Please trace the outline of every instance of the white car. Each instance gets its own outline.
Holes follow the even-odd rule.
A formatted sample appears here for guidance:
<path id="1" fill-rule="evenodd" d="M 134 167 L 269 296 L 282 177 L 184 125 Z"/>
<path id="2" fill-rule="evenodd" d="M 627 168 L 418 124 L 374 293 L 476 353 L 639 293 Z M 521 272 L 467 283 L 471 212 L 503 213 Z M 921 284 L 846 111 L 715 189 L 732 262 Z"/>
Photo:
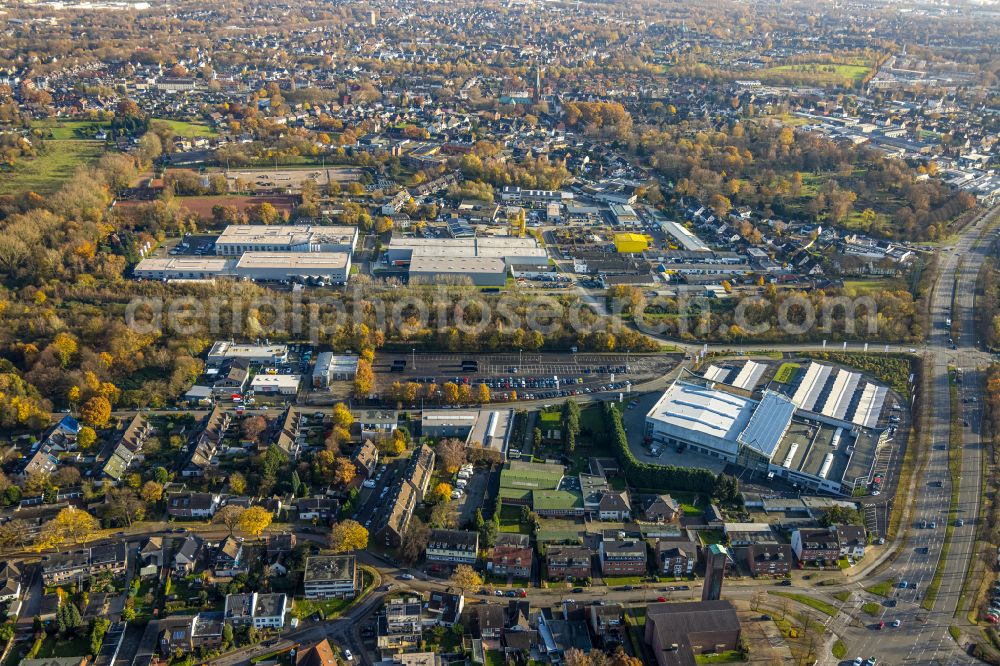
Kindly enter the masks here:
<path id="1" fill-rule="evenodd" d="M 859 657 L 858 657 L 853 661 L 853 666 L 862 666 L 863 662 L 864 662 L 863 658 Z"/>
<path id="2" fill-rule="evenodd" d="M 364 481 L 362 485 L 365 487 L 369 488 L 373 488 L 377 485 L 376 484 L 374 480 L 369 479 L 369 480 Z"/>
<path id="3" fill-rule="evenodd" d="M 350 661 L 348 662 L 353 661 L 353 656 L 352 652 L 348 649 L 344 648 L 344 654 L 343 652 L 345 660 Z"/>

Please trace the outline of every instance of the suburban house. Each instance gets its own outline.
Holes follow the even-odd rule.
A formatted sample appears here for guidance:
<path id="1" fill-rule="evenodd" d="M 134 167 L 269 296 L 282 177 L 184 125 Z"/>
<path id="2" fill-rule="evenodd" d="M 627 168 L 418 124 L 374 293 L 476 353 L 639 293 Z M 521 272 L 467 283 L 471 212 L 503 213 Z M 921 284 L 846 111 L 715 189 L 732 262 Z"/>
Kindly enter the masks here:
<path id="1" fill-rule="evenodd" d="M 202 648 L 209 649 L 215 649 L 221 646 L 224 622 L 222 612 L 203 612 L 192 616 L 185 616 L 169 617 L 160 621 L 159 626 L 161 630 L 159 637 L 160 655 L 166 657 L 179 649 L 184 652 L 194 652 Z"/>
<path id="2" fill-rule="evenodd" d="M 10 602 L 19 598 L 21 594 L 22 588 L 21 584 L 22 574 L 18 564 L 9 561 L 0 565 L 0 602 Z"/>
<path id="3" fill-rule="evenodd" d="M 420 448 L 414 451 L 402 476 L 403 481 L 411 486 L 416 494 L 417 502 L 422 502 L 431 480 L 435 459 L 435 452 L 424 443 Z"/>
<path id="4" fill-rule="evenodd" d="M 273 629 L 281 629 L 284 624 L 285 615 L 288 609 L 287 598 L 285 594 L 276 593 L 270 594 L 254 592 L 249 594 L 230 594 L 226 596 L 224 615 L 225 621 L 236 627 L 251 625 L 258 629 L 268 628 Z"/>
<path id="5" fill-rule="evenodd" d="M 669 495 L 657 495 L 646 508 L 643 514 L 646 521 L 657 523 L 673 523 L 679 520 L 681 513 L 680 505 Z"/>
<path id="6" fill-rule="evenodd" d="M 602 494 L 599 504 L 598 511 L 599 519 L 603 521 L 615 521 L 622 522 L 630 520 L 632 515 L 631 505 L 627 491 L 609 491 Z"/>
<path id="7" fill-rule="evenodd" d="M 388 547 L 399 547 L 406 532 L 418 501 L 416 492 L 412 485 L 407 482 L 403 481 L 394 487 L 393 491 L 389 494 L 387 504 L 389 508 L 384 522 L 375 532 L 375 538 L 384 543 Z"/>
<path id="8" fill-rule="evenodd" d="M 474 612 L 473 617 L 481 639 L 499 639 L 504 629 L 505 623 L 505 614 L 503 606 L 497 604 L 486 603 L 473 606 Z"/>
<path id="9" fill-rule="evenodd" d="M 209 519 L 213 517 L 220 505 L 221 497 L 217 494 L 202 492 L 186 492 L 172 493 L 167 497 L 167 515 L 174 518 L 195 519 Z"/>
<path id="10" fill-rule="evenodd" d="M 213 574 L 218 577 L 230 577 L 246 571 L 247 567 L 244 561 L 244 554 L 243 543 L 231 535 L 219 543 L 213 554 Z"/>
<path id="11" fill-rule="evenodd" d="M 148 567 L 152 569 L 150 575 L 154 575 L 166 564 L 167 550 L 163 537 L 155 536 L 149 536 L 139 551 L 138 556 L 144 571 Z M 144 573 L 141 575 L 148 575 Z"/>
<path id="12" fill-rule="evenodd" d="M 320 555 L 307 558 L 303 579 L 304 595 L 307 599 L 331 598 L 335 597 L 350 598 L 355 596 L 358 586 L 358 576 L 355 555 Z"/>
<path id="13" fill-rule="evenodd" d="M 422 639 L 422 611 L 423 607 L 420 599 L 416 597 L 407 598 L 393 598 L 385 606 L 378 619 L 377 636 L 377 647 L 382 655 L 393 654 L 415 649 L 419 647 Z"/>
<path id="14" fill-rule="evenodd" d="M 320 641 L 308 644 L 300 648 L 295 657 L 294 666 L 339 666 L 339 661 L 338 656 L 329 642 L 329 640 L 324 638 Z"/>
<path id="15" fill-rule="evenodd" d="M 213 458 L 216 454 L 217 449 L 223 438 L 226 430 L 229 426 L 231 418 L 229 413 L 216 405 L 206 418 L 203 427 L 192 443 L 188 460 L 181 470 L 181 477 L 201 477 L 207 469 L 213 466 Z"/>
<path id="16" fill-rule="evenodd" d="M 515 578 L 531 578 L 534 550 L 531 546 L 528 535 L 516 533 L 500 533 L 497 537 L 496 544 L 490 551 L 486 564 L 488 572 L 498 576 L 511 576 Z"/>
<path id="17" fill-rule="evenodd" d="M 590 578 L 592 574 L 592 568 L 591 561 L 592 553 L 590 549 L 583 547 L 559 546 L 549 548 L 546 557 L 547 578 L 555 580 L 560 579 L 583 579 Z"/>
<path id="18" fill-rule="evenodd" d="M 42 561 L 42 581 L 47 586 L 53 586 L 72 581 L 80 581 L 90 576 L 95 576 L 108 571 L 114 575 L 123 574 L 126 570 L 127 559 L 125 542 L 100 545 L 66 553 L 58 553 L 46 556 Z"/>
<path id="19" fill-rule="evenodd" d="M 788 574 L 791 569 L 793 550 L 788 544 L 753 544 L 745 548 L 745 560 L 752 575 L 757 576 L 782 576 Z"/>
<path id="20" fill-rule="evenodd" d="M 678 578 L 692 575 L 697 558 L 696 547 L 694 543 L 686 539 L 662 539 L 657 541 L 656 548 L 656 556 L 658 569 L 662 575 Z"/>
<path id="21" fill-rule="evenodd" d="M 612 641 L 622 643 L 624 623 L 623 619 L 624 609 L 621 604 L 613 603 L 600 605 L 589 605 L 586 610 L 588 623 L 594 636 L 598 638 L 602 643 L 606 644 Z"/>
<path id="22" fill-rule="evenodd" d="M 358 448 L 352 457 L 358 473 L 364 480 L 374 476 L 379 462 L 379 455 L 377 447 L 372 440 L 365 440 Z"/>
<path id="23" fill-rule="evenodd" d="M 324 497 L 313 497 L 311 498 L 301 498 L 296 500 L 297 520 L 305 522 L 312 522 L 326 524 L 328 525 L 335 521 L 339 514 L 340 505 L 338 500 Z"/>
<path id="24" fill-rule="evenodd" d="M 286 532 L 287 533 L 272 534 L 267 537 L 266 546 L 266 552 L 268 560 L 272 561 L 281 556 L 291 553 L 294 549 L 297 543 L 297 538 L 295 534 Z"/>
<path id="25" fill-rule="evenodd" d="M 174 555 L 173 566 L 174 574 L 183 576 L 194 572 L 201 552 L 202 544 L 201 538 L 192 534 L 188 535 Z"/>
<path id="26" fill-rule="evenodd" d="M 647 555 L 645 542 L 632 540 L 620 541 L 611 541 L 603 540 L 599 546 L 599 557 L 601 564 L 601 568 L 603 576 L 641 576 L 646 574 Z"/>
<path id="27" fill-rule="evenodd" d="M 791 541 L 791 547 L 797 559 L 803 564 L 810 563 L 832 563 L 839 559 L 841 553 L 839 541 L 836 530 L 832 528 L 800 528 L 792 532 Z"/>
<path id="28" fill-rule="evenodd" d="M 424 624 L 437 625 L 449 627 L 459 622 L 464 608 L 464 595 L 445 592 L 432 591 L 424 609 Z"/>
<path id="29" fill-rule="evenodd" d="M 472 531 L 448 530 L 434 529 L 431 533 L 425 553 L 427 561 L 444 563 L 456 565 L 461 564 L 474 565 L 477 558 L 479 539 L 478 532 Z"/>
<path id="30" fill-rule="evenodd" d="M 864 527 L 855 525 L 837 525 L 835 528 L 841 555 L 857 559 L 863 558 L 868 544 L 867 537 Z"/>

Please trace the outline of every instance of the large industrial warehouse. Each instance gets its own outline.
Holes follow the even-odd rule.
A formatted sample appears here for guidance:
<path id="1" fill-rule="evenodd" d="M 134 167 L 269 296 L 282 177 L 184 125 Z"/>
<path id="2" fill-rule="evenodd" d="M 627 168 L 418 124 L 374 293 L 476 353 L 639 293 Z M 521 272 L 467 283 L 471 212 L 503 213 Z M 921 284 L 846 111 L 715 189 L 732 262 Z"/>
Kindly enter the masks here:
<path id="1" fill-rule="evenodd" d="M 358 228 L 348 226 L 282 225 L 271 226 L 259 225 L 230 225 L 220 234 L 215 243 L 215 251 L 217 255 L 228 256 L 238 256 L 248 252 L 297 252 L 301 253 L 322 252 L 352 252 L 358 237 Z"/>
<path id="2" fill-rule="evenodd" d="M 506 282 L 507 270 L 504 260 L 500 258 L 476 257 L 415 256 L 411 261 L 409 269 L 409 277 L 412 282 L 430 284 L 463 283 L 467 281 L 476 286 L 504 286 Z"/>
<path id="3" fill-rule="evenodd" d="M 469 282 L 477 286 L 505 286 L 508 271 L 515 267 L 531 270 L 549 270 L 547 253 L 534 238 L 496 237 L 480 237 L 447 239 L 425 238 L 393 238 L 384 255 L 385 264 L 397 269 L 406 269 L 410 278 L 422 282 Z"/>
<path id="4" fill-rule="evenodd" d="M 881 405 L 870 418 L 871 406 L 864 408 L 861 424 L 839 409 L 812 411 L 800 406 L 800 401 L 770 390 L 752 394 L 746 389 L 735 388 L 693 375 L 678 379 L 668 388 L 646 416 L 646 437 L 653 443 L 720 459 L 774 477 L 779 477 L 802 488 L 850 496 L 856 488 L 864 488 L 871 481 L 877 449 L 888 441 L 886 430 L 872 427 L 877 421 Z M 844 398 L 846 391 L 835 391 L 834 401 L 839 404 L 846 399 L 853 405 L 865 399 L 865 391 L 856 399 Z"/>
<path id="5" fill-rule="evenodd" d="M 232 278 L 268 282 L 319 280 L 333 284 L 346 284 L 350 276 L 351 256 L 348 252 L 247 252 L 238 258 L 208 257 L 187 257 L 149 258 L 138 263 L 134 270 L 134 277 L 141 279 L 174 280 Z"/>
<path id="6" fill-rule="evenodd" d="M 346 252 L 247 252 L 242 255 L 235 265 L 234 273 L 237 278 L 259 281 L 278 281 L 302 279 L 321 279 L 336 284 L 346 284 L 350 275 L 351 263 L 351 255 Z"/>
<path id="7" fill-rule="evenodd" d="M 430 238 L 393 238 L 385 252 L 385 262 L 395 266 L 406 266 L 416 257 L 489 258 L 499 258 L 504 260 L 507 266 L 547 266 L 548 258 L 545 249 L 539 247 L 537 241 L 533 238 L 497 237 L 444 239 Z"/>
<path id="8" fill-rule="evenodd" d="M 180 257 L 152 258 L 144 259 L 137 264 L 133 271 L 134 277 L 140 279 L 167 280 L 214 279 L 220 275 L 229 274 L 233 260 L 219 257 L 196 257 L 178 256 Z"/>

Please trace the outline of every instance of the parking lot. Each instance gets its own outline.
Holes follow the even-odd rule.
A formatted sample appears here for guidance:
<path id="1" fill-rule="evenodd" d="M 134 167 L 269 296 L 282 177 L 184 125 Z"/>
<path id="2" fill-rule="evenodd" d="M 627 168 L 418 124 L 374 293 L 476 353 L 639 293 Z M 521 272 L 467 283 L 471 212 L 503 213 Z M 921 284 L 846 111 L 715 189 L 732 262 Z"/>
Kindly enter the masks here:
<path id="1" fill-rule="evenodd" d="M 379 354 L 375 359 L 376 384 L 379 391 L 386 391 L 394 382 L 442 385 L 447 382 L 470 385 L 486 384 L 498 397 L 506 397 L 516 391 L 518 399 L 544 399 L 591 393 L 626 390 L 631 385 L 665 375 L 676 365 L 676 359 L 668 355 L 540 353 L 507 353 L 501 354 Z"/>

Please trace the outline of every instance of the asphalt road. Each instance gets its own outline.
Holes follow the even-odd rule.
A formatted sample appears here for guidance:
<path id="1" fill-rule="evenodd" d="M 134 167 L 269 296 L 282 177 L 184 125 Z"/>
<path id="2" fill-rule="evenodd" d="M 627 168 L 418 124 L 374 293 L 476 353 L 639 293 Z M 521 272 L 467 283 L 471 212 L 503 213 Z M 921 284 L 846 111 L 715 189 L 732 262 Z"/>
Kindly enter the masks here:
<path id="1" fill-rule="evenodd" d="M 988 242 L 979 242 L 980 233 L 996 218 L 1000 209 L 993 209 L 964 231 L 951 252 L 941 252 L 939 277 L 932 295 L 931 308 L 932 329 L 922 350 L 933 387 L 929 424 L 930 449 L 921 475 L 916 480 L 905 525 L 909 530 L 905 550 L 879 579 L 860 580 L 855 586 L 853 617 L 864 626 L 848 625 L 839 627 L 850 656 L 876 656 L 886 664 L 972 664 L 978 662 L 964 653 L 948 634 L 949 625 L 964 624 L 962 619 L 954 617 L 969 565 L 975 538 L 975 520 L 979 507 L 980 477 L 979 404 L 959 402 L 971 427 L 963 429 L 957 517 L 964 518 L 965 526 L 955 526 L 933 610 L 927 612 L 920 605 L 934 575 L 944 544 L 952 486 L 948 465 L 951 416 L 949 366 L 965 369 L 959 397 L 981 396 L 981 371 L 991 359 L 976 347 L 973 310 L 976 277 L 986 255 Z M 879 619 L 858 612 L 863 601 L 882 601 L 862 591 L 862 587 L 888 577 L 907 582 L 907 589 L 895 589 L 896 608 L 884 608 Z M 955 341 L 959 349 L 951 350 L 945 320 L 950 316 L 956 317 L 964 333 Z M 920 527 L 923 520 L 937 523 L 936 529 Z M 880 618 L 890 625 L 883 631 L 876 630 Z M 893 629 L 890 623 L 899 618 L 901 626 Z M 829 656 L 823 663 L 838 663 Z"/>
<path id="2" fill-rule="evenodd" d="M 997 219 L 1000 208 L 993 208 L 964 230 L 951 251 L 941 251 L 939 276 L 931 301 L 932 328 L 925 343 L 915 350 L 924 356 L 933 387 L 929 423 L 930 450 L 926 452 L 926 464 L 914 480 L 914 489 L 904 521 L 908 539 L 890 545 L 890 550 L 905 544 L 905 549 L 879 578 L 864 578 L 844 586 L 857 592 L 827 624 L 848 646 L 850 657 L 874 655 L 885 664 L 976 664 L 948 637 L 948 627 L 964 621 L 954 617 L 972 554 L 980 488 L 979 403 L 960 403 L 971 426 L 963 430 L 957 516 L 965 518 L 965 526 L 955 527 L 940 589 L 931 612 L 919 607 L 942 553 L 952 481 L 947 467 L 951 412 L 948 367 L 965 368 L 962 392 L 973 397 L 981 395 L 981 371 L 991 358 L 976 348 L 973 317 L 975 280 L 989 244 L 978 240 L 982 231 Z M 303 640 L 322 635 L 336 638 L 363 656 L 357 630 L 362 620 L 376 609 L 381 597 L 376 592 L 339 620 L 303 628 L 288 636 Z M 885 609 L 882 616 L 888 623 L 899 618 L 901 626 L 880 631 L 870 628 L 879 621 L 862 613 L 860 607 L 865 600 L 879 600 L 862 591 L 862 587 L 888 577 L 909 582 L 907 590 L 897 590 L 897 607 Z M 698 592 L 662 593 L 653 588 L 623 593 L 599 588 L 578 596 L 630 603 L 655 601 L 660 594 L 671 599 Z M 957 350 L 950 349 L 944 321 L 950 314 L 962 324 Z M 555 602 L 568 596 L 566 590 L 532 590 L 528 594 L 537 603 Z M 668 375 L 635 387 L 636 393 L 661 389 L 669 380 Z M 822 345 L 768 345 L 768 349 L 796 351 L 822 350 Z M 405 584 L 412 589 L 447 587 L 447 583 L 416 580 Z M 871 345 L 871 353 L 908 351 L 910 347 Z M 213 663 L 235 666 L 254 654 L 239 654 Z M 752 587 L 729 587 L 727 596 L 740 597 L 751 593 Z M 712 351 L 750 351 L 754 346 L 719 346 Z M 937 521 L 937 529 L 919 528 L 920 521 Z M 383 576 L 395 574 L 393 568 L 378 563 Z M 584 403 L 607 396 L 586 395 L 576 398 Z M 694 353 L 702 346 L 687 346 L 664 340 Z M 603 312 L 603 303 L 593 300 L 594 309 Z M 828 656 L 823 656 L 820 663 L 838 663 Z M 941 480 L 941 486 L 929 485 Z"/>

